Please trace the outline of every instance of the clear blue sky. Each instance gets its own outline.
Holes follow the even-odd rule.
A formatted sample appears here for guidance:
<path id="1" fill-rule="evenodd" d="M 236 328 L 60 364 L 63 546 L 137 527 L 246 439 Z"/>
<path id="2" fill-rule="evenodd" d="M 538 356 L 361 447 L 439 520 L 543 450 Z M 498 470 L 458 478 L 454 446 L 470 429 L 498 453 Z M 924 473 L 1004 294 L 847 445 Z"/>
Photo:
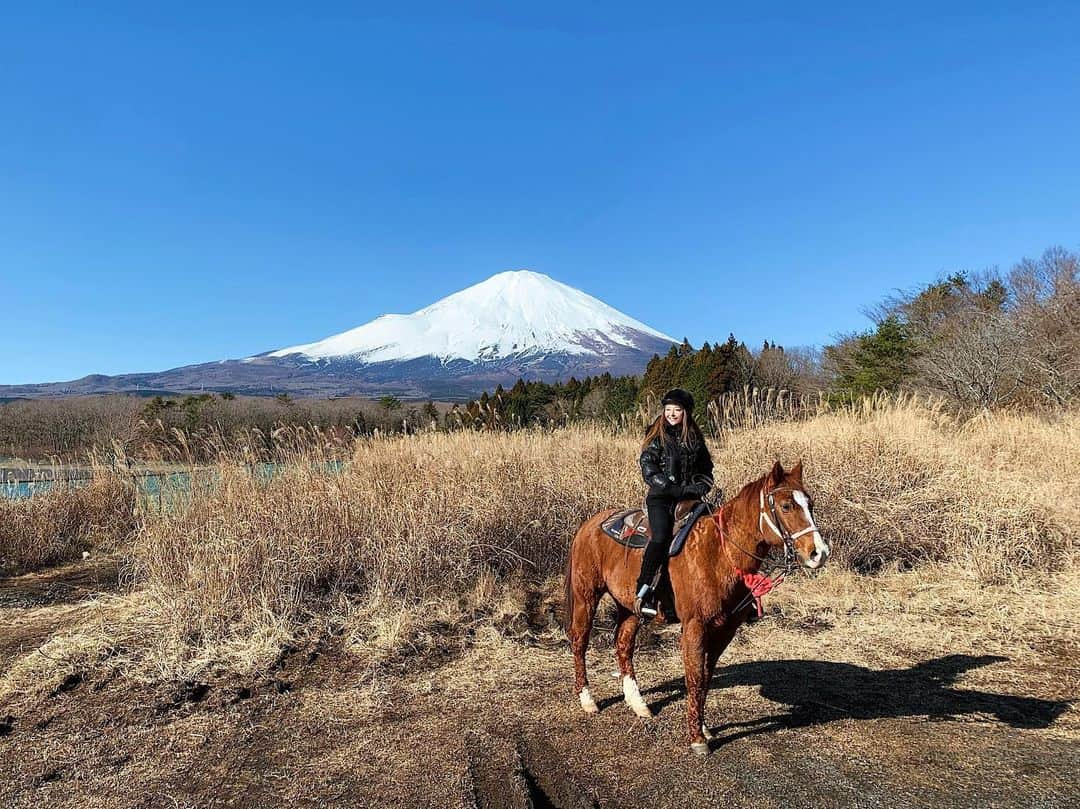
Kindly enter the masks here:
<path id="1" fill-rule="evenodd" d="M 316 340 L 388 312 L 408 312 L 504 269 L 531 268 L 571 284 L 676 337 L 814 344 L 869 324 L 860 311 L 888 293 L 954 270 L 1003 266 L 1055 244 L 1080 248 L 1080 3 L 741 4 L 497 3 L 252 4 L 30 3 L 5 7 L 0 34 L 0 317 L 6 339 L 0 358 L 0 383 L 62 380 L 87 374 L 156 370 Z"/>

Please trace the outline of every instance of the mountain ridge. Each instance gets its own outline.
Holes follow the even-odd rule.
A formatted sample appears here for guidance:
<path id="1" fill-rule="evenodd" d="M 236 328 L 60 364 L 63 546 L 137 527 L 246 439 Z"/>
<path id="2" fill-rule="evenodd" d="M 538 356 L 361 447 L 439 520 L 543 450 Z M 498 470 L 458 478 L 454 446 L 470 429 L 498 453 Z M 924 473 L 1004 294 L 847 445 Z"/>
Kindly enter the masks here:
<path id="1" fill-rule="evenodd" d="M 154 372 L 107 376 L 95 373 L 74 381 L 0 386 L 0 396 L 50 396 L 166 390 L 178 393 L 225 392 L 258 395 L 285 393 L 304 396 L 371 395 L 393 394 L 403 398 L 469 398 L 497 384 L 513 383 L 519 377 L 550 382 L 605 373 L 640 374 L 653 354 L 664 352 L 677 341 L 578 289 L 528 269 L 501 272 L 409 314 L 385 314 L 355 328 L 316 341 L 273 350 L 240 359 L 218 360 Z"/>
<path id="2" fill-rule="evenodd" d="M 365 324 L 315 342 L 276 350 L 259 356 L 283 357 L 299 353 L 311 358 L 342 356 L 362 357 L 367 362 L 407 360 L 429 355 L 449 359 L 487 359 L 515 354 L 550 352 L 590 353 L 577 334 L 606 333 L 614 342 L 630 346 L 633 341 L 621 339 L 620 330 L 630 330 L 675 343 L 672 338 L 622 313 L 594 297 L 540 273 L 527 270 L 501 272 L 477 284 L 447 296 L 408 315 L 384 314 Z M 492 311 L 501 305 L 503 312 Z"/>

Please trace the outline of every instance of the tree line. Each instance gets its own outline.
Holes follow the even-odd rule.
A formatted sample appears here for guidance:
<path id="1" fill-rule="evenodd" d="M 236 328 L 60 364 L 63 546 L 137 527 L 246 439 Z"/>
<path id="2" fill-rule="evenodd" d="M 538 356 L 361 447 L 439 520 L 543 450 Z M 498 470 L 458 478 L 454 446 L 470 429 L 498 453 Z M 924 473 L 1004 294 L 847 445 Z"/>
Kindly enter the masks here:
<path id="1" fill-rule="evenodd" d="M 904 390 L 935 393 L 963 410 L 988 410 L 1002 407 L 1059 408 L 1076 404 L 1080 391 L 1080 256 L 1060 248 L 1049 249 L 1037 260 L 1023 260 L 1007 272 L 956 273 L 913 291 L 892 296 L 869 313 L 876 326 L 868 331 L 848 336 L 823 351 L 823 371 L 834 390 L 857 396 L 883 389 L 892 392 Z"/>
<path id="2" fill-rule="evenodd" d="M 662 356 L 654 355 L 641 377 L 599 377 L 553 384 L 520 380 L 508 392 L 500 388 L 446 414 L 447 424 L 468 428 L 512 428 L 520 425 L 561 423 L 578 418 L 618 418 L 653 403 L 673 386 L 688 389 L 699 403 L 708 403 L 730 394 L 757 389 L 779 391 L 794 397 L 820 392 L 833 401 L 852 401 L 878 392 L 932 394 L 962 412 L 1009 407 L 1040 409 L 1074 406 L 1080 397 L 1080 259 L 1075 253 L 1053 247 L 1036 260 L 1023 260 L 1007 272 L 954 273 L 917 289 L 891 296 L 868 312 L 874 328 L 843 336 L 821 350 L 787 349 L 769 340 L 753 351 L 730 334 L 725 342 L 694 347 L 685 339 Z"/>
<path id="3" fill-rule="evenodd" d="M 409 432 L 422 429 L 512 429 L 533 425 L 554 426 L 585 418 L 620 422 L 653 412 L 658 398 L 671 387 L 687 388 L 701 405 L 752 390 L 780 392 L 789 399 L 815 393 L 836 401 L 854 400 L 879 392 L 933 394 L 961 412 L 1005 408 L 1051 409 L 1075 406 L 1080 396 L 1080 260 L 1076 253 L 1053 247 L 1036 260 L 1023 260 L 1006 272 L 956 273 L 888 298 L 869 311 L 872 328 L 841 337 L 821 350 L 786 348 L 768 340 L 753 349 L 729 334 L 726 340 L 694 347 L 686 340 L 650 360 L 641 376 L 600 375 L 552 383 L 519 379 L 509 390 L 500 386 L 467 403 L 451 406 L 427 402 L 402 402 L 390 395 L 375 401 L 360 398 L 312 399 L 237 397 L 227 393 L 145 399 L 121 395 L 9 402 L 0 406 L 0 455 L 28 458 L 72 457 L 91 448 L 119 446 L 132 457 L 165 457 L 195 436 L 254 443 L 271 449 L 278 427 L 317 425 L 331 441 L 378 432 Z M 211 453 L 212 444 L 193 442 Z"/>
<path id="4" fill-rule="evenodd" d="M 250 445 L 256 450 L 271 450 L 281 427 L 320 427 L 328 441 L 346 441 L 357 435 L 421 430 L 439 424 L 446 406 L 432 402 L 403 402 L 390 395 L 375 401 L 354 396 L 331 399 L 293 398 L 284 393 L 275 397 L 242 397 L 228 393 L 144 398 L 124 394 L 13 401 L 0 405 L 0 457 L 71 460 L 95 447 L 118 449 L 130 457 L 142 459 L 193 457 L 197 460 L 211 460 L 217 444 Z"/>

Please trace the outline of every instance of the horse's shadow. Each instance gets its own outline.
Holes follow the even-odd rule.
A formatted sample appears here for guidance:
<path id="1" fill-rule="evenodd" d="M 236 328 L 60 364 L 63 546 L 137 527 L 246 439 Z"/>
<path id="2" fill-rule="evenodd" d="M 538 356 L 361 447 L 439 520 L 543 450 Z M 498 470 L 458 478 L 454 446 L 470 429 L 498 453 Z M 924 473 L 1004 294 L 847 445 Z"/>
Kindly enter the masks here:
<path id="1" fill-rule="evenodd" d="M 952 687 L 962 673 L 1009 658 L 990 655 L 976 656 L 956 654 L 926 661 L 905 669 L 873 669 L 852 664 L 809 660 L 775 660 L 743 663 L 717 669 L 710 689 L 739 685 L 760 687 L 761 697 L 790 707 L 787 712 L 746 721 L 729 722 L 712 729 L 714 747 L 748 736 L 824 724 L 835 720 L 922 717 L 932 721 L 955 720 L 965 716 L 986 717 L 1014 728 L 1048 728 L 1069 706 L 1071 702 L 1000 694 Z M 686 695 L 683 679 L 675 678 L 642 692 L 644 696 L 661 695 L 649 705 L 655 713 Z"/>

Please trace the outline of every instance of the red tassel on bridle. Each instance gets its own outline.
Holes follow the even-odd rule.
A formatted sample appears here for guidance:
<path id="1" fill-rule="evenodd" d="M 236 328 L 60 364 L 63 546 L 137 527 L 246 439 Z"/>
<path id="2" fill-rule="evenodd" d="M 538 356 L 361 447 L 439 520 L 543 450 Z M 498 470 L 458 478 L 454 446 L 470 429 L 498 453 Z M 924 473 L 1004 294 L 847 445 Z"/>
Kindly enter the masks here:
<path id="1" fill-rule="evenodd" d="M 761 597 L 770 592 L 784 579 L 783 573 L 774 578 L 755 572 L 747 572 L 735 567 L 735 571 L 749 591 L 748 598 L 752 598 L 759 618 L 763 615 L 763 610 Z M 721 506 L 713 515 L 719 531 L 721 546 L 727 541 L 724 530 L 723 517 L 723 507 Z M 742 602 L 735 612 L 742 608 Z"/>

